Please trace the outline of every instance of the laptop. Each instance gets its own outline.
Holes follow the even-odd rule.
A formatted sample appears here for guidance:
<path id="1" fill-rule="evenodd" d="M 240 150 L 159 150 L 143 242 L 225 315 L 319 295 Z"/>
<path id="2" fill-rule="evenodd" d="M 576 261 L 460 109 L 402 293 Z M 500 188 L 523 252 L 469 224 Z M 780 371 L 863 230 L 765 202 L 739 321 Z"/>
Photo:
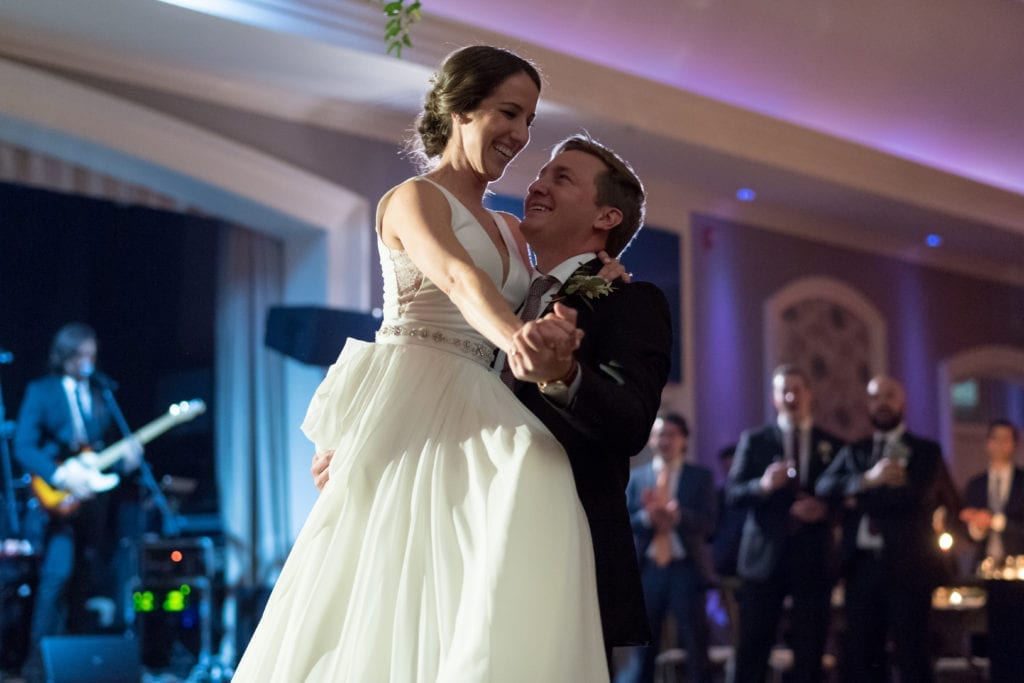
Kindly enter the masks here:
<path id="1" fill-rule="evenodd" d="M 46 683 L 139 683 L 142 676 L 138 644 L 135 640 L 120 636 L 98 635 L 46 636 L 40 643 Z"/>

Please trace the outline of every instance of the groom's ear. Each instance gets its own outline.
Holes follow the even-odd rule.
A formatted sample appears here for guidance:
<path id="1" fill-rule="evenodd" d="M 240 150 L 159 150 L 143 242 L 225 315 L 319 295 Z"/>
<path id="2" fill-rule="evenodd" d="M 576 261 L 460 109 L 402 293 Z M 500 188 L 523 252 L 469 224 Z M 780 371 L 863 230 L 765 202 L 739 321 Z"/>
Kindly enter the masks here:
<path id="1" fill-rule="evenodd" d="M 606 231 L 610 231 L 622 222 L 623 216 L 621 209 L 610 206 L 600 206 L 593 227 L 597 230 Z"/>

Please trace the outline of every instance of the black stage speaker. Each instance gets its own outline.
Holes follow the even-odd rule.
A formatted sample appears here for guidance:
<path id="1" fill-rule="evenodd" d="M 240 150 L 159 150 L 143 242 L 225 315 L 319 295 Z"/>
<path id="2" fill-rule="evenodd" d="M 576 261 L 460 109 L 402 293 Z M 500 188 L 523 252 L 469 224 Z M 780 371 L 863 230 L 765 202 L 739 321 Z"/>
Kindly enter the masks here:
<path id="1" fill-rule="evenodd" d="M 266 346 L 298 360 L 312 365 L 329 366 L 335 361 L 348 337 L 372 342 L 381 320 L 369 313 L 342 310 L 318 307 L 300 307 L 278 306 L 268 309 L 264 342 Z"/>
<path id="2" fill-rule="evenodd" d="M 138 645 L 133 639 L 117 636 L 102 636 L 77 635 L 45 637 L 40 644 L 46 683 L 138 683 L 142 676 Z"/>
<path id="3" fill-rule="evenodd" d="M 28 654 L 31 608 L 33 587 L 36 583 L 36 572 L 37 558 L 27 553 L 18 555 L 0 550 L 0 681 L 5 680 L 4 672 L 19 669 Z M 6 545 L 17 543 L 8 539 L 2 541 Z"/>

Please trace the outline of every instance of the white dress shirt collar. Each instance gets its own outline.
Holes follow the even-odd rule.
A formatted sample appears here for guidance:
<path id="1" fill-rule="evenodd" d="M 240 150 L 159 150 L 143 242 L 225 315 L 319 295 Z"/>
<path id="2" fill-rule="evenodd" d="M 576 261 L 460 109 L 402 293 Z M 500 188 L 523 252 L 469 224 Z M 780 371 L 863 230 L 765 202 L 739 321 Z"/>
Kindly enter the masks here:
<path id="1" fill-rule="evenodd" d="M 563 285 L 580 266 L 593 260 L 597 256 L 592 252 L 584 252 L 567 259 L 548 271 L 547 275 L 556 277 Z"/>
<path id="2" fill-rule="evenodd" d="M 777 425 L 783 433 L 789 433 L 793 428 L 792 421 L 789 415 L 785 413 L 779 413 L 777 419 Z M 801 420 L 797 426 L 800 428 L 803 433 L 809 432 L 813 426 L 813 418 L 809 416 Z"/>
<path id="3" fill-rule="evenodd" d="M 885 432 L 875 430 L 873 438 L 876 440 L 883 437 L 886 443 L 892 443 L 900 440 L 906 431 L 904 422 L 900 422 L 897 426 L 890 430 Z"/>

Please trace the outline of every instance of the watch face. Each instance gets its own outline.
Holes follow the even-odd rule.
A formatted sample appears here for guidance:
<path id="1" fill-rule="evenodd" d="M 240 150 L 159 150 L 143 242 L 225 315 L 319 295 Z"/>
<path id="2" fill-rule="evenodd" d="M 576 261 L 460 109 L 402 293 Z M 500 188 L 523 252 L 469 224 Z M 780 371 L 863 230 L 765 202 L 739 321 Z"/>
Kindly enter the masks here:
<path id="1" fill-rule="evenodd" d="M 557 398 L 562 398 L 567 397 L 569 388 L 563 381 L 559 380 L 558 381 L 542 384 L 538 389 L 545 395 Z"/>

